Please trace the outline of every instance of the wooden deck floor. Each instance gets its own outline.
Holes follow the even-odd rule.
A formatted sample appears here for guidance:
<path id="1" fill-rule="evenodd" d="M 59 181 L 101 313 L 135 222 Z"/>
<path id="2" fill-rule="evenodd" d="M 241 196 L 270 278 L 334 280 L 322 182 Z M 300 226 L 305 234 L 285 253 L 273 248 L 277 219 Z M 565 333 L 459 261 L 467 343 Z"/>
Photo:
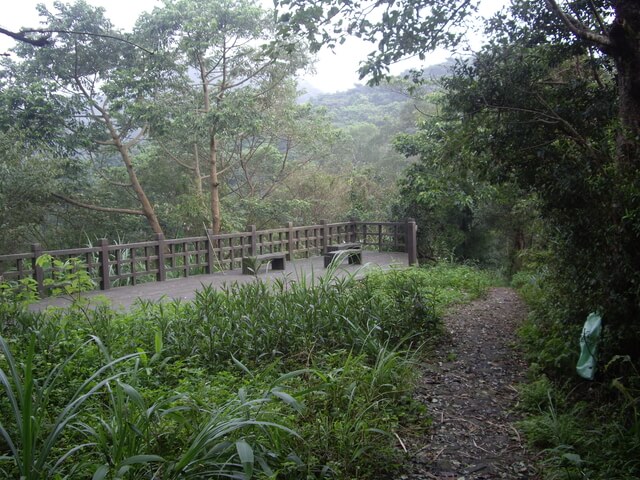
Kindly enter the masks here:
<path id="1" fill-rule="evenodd" d="M 267 271 L 261 270 L 257 277 L 250 275 L 243 275 L 240 269 L 226 271 L 210 275 L 200 275 L 168 280 L 164 282 L 154 282 L 137 285 L 114 288 L 106 291 L 97 291 L 84 294 L 91 300 L 99 300 L 95 297 L 107 299 L 115 309 L 128 309 L 140 299 L 157 302 L 170 301 L 178 299 L 187 300 L 194 298 L 196 292 L 204 286 L 219 288 L 236 283 L 244 283 L 256 281 L 269 281 L 279 278 L 286 278 L 294 281 L 303 278 L 310 279 L 324 275 L 326 271 L 323 266 L 323 256 L 286 262 L 286 271 Z M 349 265 L 345 262 L 339 269 L 338 276 L 352 273 L 363 274 L 368 270 L 378 268 L 384 269 L 408 266 L 408 254 L 393 252 L 383 253 L 368 251 L 363 251 L 363 265 Z M 42 310 L 50 306 L 64 307 L 69 305 L 69 300 L 64 298 L 47 298 L 32 305 L 31 310 Z"/>

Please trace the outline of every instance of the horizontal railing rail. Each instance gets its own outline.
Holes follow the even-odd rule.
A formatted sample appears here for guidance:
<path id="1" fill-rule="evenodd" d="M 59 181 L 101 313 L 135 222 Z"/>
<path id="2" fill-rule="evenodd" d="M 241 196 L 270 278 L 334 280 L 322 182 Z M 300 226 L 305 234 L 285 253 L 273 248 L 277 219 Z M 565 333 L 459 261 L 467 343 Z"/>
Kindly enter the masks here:
<path id="1" fill-rule="evenodd" d="M 17 281 L 31 277 L 36 281 L 41 295 L 46 295 L 46 280 L 53 277 L 52 269 L 39 266 L 36 261 L 41 256 L 46 254 L 63 262 L 71 258 L 80 258 L 84 263 L 88 272 L 101 290 L 152 281 L 164 281 L 171 278 L 191 276 L 241 268 L 242 258 L 269 253 L 285 253 L 288 260 L 325 254 L 328 246 L 343 243 L 361 243 L 363 248 L 384 251 L 408 252 L 409 265 L 417 264 L 416 236 L 417 228 L 414 219 L 409 219 L 404 222 L 363 222 L 355 220 L 347 222 L 330 223 L 323 221 L 316 225 L 294 226 L 291 221 L 284 227 L 257 231 L 255 226 L 249 226 L 245 232 L 214 234 L 208 230 L 204 236 L 173 239 L 166 239 L 159 233 L 154 240 L 122 244 L 111 244 L 103 238 L 97 246 L 71 249 L 43 250 L 39 244 L 33 244 L 30 252 L 4 255 L 0 255 L 0 281 Z"/>

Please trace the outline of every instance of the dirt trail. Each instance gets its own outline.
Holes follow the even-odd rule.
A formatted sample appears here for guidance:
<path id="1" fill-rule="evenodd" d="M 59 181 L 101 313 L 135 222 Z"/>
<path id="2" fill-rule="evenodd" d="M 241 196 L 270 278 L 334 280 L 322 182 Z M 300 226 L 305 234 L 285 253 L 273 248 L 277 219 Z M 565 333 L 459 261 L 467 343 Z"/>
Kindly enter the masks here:
<path id="1" fill-rule="evenodd" d="M 536 474 L 520 433 L 515 429 L 514 422 L 519 418 L 515 408 L 519 398 L 515 386 L 525 378 L 526 366 L 520 355 L 514 348 L 517 327 L 526 314 L 526 307 L 510 288 L 494 288 L 484 298 L 456 308 L 445 317 L 446 338 L 436 349 L 434 362 L 424 366 L 424 373 L 417 392 L 420 400 L 427 405 L 434 422 L 426 438 L 412 438 L 407 446 L 411 456 L 410 472 L 402 478 L 410 480 L 432 480 L 537 479 Z"/>

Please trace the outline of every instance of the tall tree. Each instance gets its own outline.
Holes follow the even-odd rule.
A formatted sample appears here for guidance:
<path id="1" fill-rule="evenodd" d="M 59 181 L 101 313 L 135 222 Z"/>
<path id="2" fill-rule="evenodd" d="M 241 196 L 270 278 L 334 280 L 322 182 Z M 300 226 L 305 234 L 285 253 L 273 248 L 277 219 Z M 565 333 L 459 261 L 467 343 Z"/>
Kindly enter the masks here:
<path id="1" fill-rule="evenodd" d="M 148 197 L 137 174 L 134 158 L 136 147 L 147 135 L 147 124 L 144 106 L 153 89 L 155 63 L 160 57 L 155 58 L 128 43 L 112 38 L 119 34 L 104 14 L 104 9 L 90 6 L 82 0 L 70 5 L 56 3 L 57 12 L 51 12 L 41 4 L 38 8 L 47 30 L 59 32 L 51 40 L 51 47 L 39 48 L 25 44 L 17 46 L 16 52 L 24 60 L 14 66 L 26 82 L 26 89 L 32 89 L 38 79 L 57 86 L 56 96 L 50 95 L 47 101 L 64 103 L 74 116 L 67 123 L 66 137 L 72 137 L 81 148 L 75 148 L 76 155 L 89 158 L 100 152 L 116 154 L 124 167 L 126 180 L 108 179 L 115 188 L 132 191 L 140 209 L 98 205 L 62 192 L 54 193 L 56 197 L 75 206 L 103 212 L 143 216 L 154 233 L 163 233 L 152 203 Z"/>
<path id="2" fill-rule="evenodd" d="M 263 101 L 287 78 L 306 63 L 306 59 L 288 45 L 270 43 L 274 27 L 273 15 L 249 0 L 167 0 L 162 7 L 154 10 L 140 25 L 173 51 L 177 62 L 185 67 L 181 92 L 177 93 L 188 105 L 191 115 L 182 119 L 198 137 L 207 139 L 205 152 L 196 151 L 197 143 L 192 141 L 190 151 L 199 159 L 201 154 L 206 157 L 207 171 L 205 176 L 198 161 L 190 164 L 200 181 L 206 179 L 209 187 L 210 200 L 211 228 L 216 233 L 220 231 L 222 223 L 220 202 L 223 176 L 230 172 L 233 162 L 226 144 L 250 128 L 255 118 L 250 118 L 256 102 Z"/>
<path id="3" fill-rule="evenodd" d="M 617 139 L 617 154 L 619 166 L 626 170 L 634 170 L 640 168 L 640 2 L 635 0 L 595 1 L 583 3 L 564 8 L 555 0 L 545 0 L 548 7 L 571 33 L 586 43 L 594 46 L 605 56 L 612 59 L 615 65 L 617 74 L 618 108 L 618 117 L 620 124 Z"/>

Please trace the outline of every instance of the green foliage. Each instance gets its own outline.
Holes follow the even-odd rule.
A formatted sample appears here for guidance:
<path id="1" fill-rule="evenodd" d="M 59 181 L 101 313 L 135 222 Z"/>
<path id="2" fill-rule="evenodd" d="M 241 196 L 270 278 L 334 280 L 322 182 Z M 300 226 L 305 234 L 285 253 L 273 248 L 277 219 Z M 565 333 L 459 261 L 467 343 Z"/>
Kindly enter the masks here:
<path id="1" fill-rule="evenodd" d="M 412 400 L 416 356 L 422 354 L 415 347 L 436 339 L 440 331 L 438 316 L 447 304 L 481 294 L 490 279 L 469 267 L 440 266 L 378 273 L 365 279 L 289 279 L 271 286 L 261 283 L 230 286 L 225 292 L 204 288 L 193 303 L 176 302 L 165 304 L 141 303 L 135 311 L 117 313 L 106 308 L 55 310 L 37 316 L 21 309 L 13 322 L 3 325 L 5 338 L 0 362 L 5 396 L 0 402 L 3 433 L 0 442 L 0 472 L 9 478 L 20 476 L 30 462 L 34 467 L 26 478 L 76 477 L 111 478 L 147 478 L 159 474 L 168 479 L 235 477 L 240 478 L 376 478 L 397 473 L 403 460 L 395 438 L 406 430 L 427 429 L 429 422 L 424 410 Z"/>
<path id="2" fill-rule="evenodd" d="M 475 9 L 475 5 L 463 0 L 444 2 L 437 0 L 423 0 L 419 2 L 404 0 L 399 2 L 388 0 L 381 1 L 372 6 L 360 1 L 350 2 L 343 2 L 336 0 L 325 0 L 318 2 L 306 0 L 279 0 L 276 5 L 284 7 L 279 19 L 281 24 L 281 34 L 287 38 L 296 34 L 302 34 L 309 42 L 314 52 L 323 47 L 333 48 L 339 43 L 343 43 L 348 35 L 355 35 L 376 45 L 377 49 L 369 54 L 359 70 L 361 77 L 371 74 L 373 83 L 385 78 L 389 65 L 406 56 L 416 55 L 423 60 L 427 52 L 439 47 L 454 47 L 460 42 L 466 30 L 467 23 Z"/>
<path id="3" fill-rule="evenodd" d="M 640 471 L 640 464 L 637 460 L 640 449 L 638 406 L 640 399 L 640 381 L 637 368 L 629 356 L 618 356 L 601 368 L 601 372 L 595 382 L 588 383 L 577 378 L 574 373 L 579 350 L 580 324 L 573 316 L 574 309 L 566 304 L 561 285 L 543 267 L 538 271 L 522 271 L 513 277 L 513 285 L 517 287 L 531 308 L 530 315 L 521 330 L 522 342 L 530 367 L 531 382 L 521 387 L 520 407 L 527 413 L 527 417 L 521 424 L 529 442 L 543 451 L 542 465 L 547 479 L 606 478 L 635 479 Z"/>
<path id="4" fill-rule="evenodd" d="M 63 434 L 77 415 L 82 406 L 108 382 L 119 375 L 104 376 L 104 372 L 134 356 L 129 355 L 110 361 L 89 376 L 74 393 L 64 400 L 62 404 L 56 405 L 53 399 L 64 370 L 75 354 L 65 359 L 61 359 L 45 377 L 36 377 L 35 334 L 31 334 L 23 365 L 17 363 L 4 339 L 0 336 L 0 348 L 8 373 L 0 367 L 0 380 L 6 395 L 8 407 L 6 419 L 0 425 L 0 434 L 4 440 L 8 455 L 0 457 L 0 464 L 10 460 L 15 466 L 15 473 L 26 480 L 48 478 L 51 470 L 56 471 L 70 457 L 88 445 L 83 444 L 67 446 L 58 451 L 59 443 L 63 442 Z M 84 344 L 77 352 L 83 351 Z M 55 454 L 59 457 L 51 459 Z"/>
<path id="5" fill-rule="evenodd" d="M 527 320 L 520 330 L 520 334 L 531 369 L 535 372 L 546 372 L 560 377 L 573 375 L 574 367 L 578 357 L 577 341 L 579 337 L 581 326 L 570 308 L 563 304 L 559 286 L 552 280 L 547 272 L 533 272 L 529 270 L 523 270 L 515 275 L 512 280 L 512 286 L 518 289 L 530 308 L 530 312 Z"/>
<path id="6" fill-rule="evenodd" d="M 616 116 L 616 86 L 606 59 L 592 57 L 584 47 L 549 44 L 536 37 L 532 39 L 525 30 L 520 38 L 507 42 L 505 38 L 486 46 L 473 63 L 461 64 L 446 84 L 448 102 L 457 119 L 463 114 L 465 143 L 484 154 L 478 157 L 485 176 L 493 182 L 514 181 L 523 191 L 535 194 L 538 211 L 546 224 L 541 232 L 547 245 L 547 273 L 558 289 L 558 298 L 570 312 L 566 322 L 581 322 L 589 311 L 602 310 L 611 329 L 608 339 L 611 349 L 637 356 L 637 334 L 638 279 L 640 260 L 636 246 L 639 230 L 635 222 L 638 205 L 638 171 L 628 172 L 619 165 L 614 134 L 618 120 Z M 506 24 L 502 32 L 508 37 L 510 27 Z"/>
<path id="7" fill-rule="evenodd" d="M 50 255 L 46 254 L 36 258 L 36 266 L 44 270 L 46 277 L 44 281 L 44 286 L 49 289 L 52 296 L 67 296 L 73 299 L 76 305 L 80 304 L 80 294 L 95 289 L 95 283 L 88 271 L 86 263 L 81 258 L 71 257 L 64 261 L 55 259 Z M 30 276 L 17 281 L 0 281 L 0 318 L 4 318 L 8 322 L 13 321 L 11 317 L 30 304 L 39 299 L 38 282 Z"/>
<path id="8" fill-rule="evenodd" d="M 280 225 L 290 211 L 299 207 L 287 192 L 284 181 L 303 166 L 327 156 L 337 134 L 319 110 L 296 103 L 297 92 L 291 76 L 309 61 L 300 44 L 269 44 L 273 37 L 273 15 L 251 2 L 190 2 L 172 1 L 139 18 L 134 32 L 125 34 L 115 29 L 102 10 L 83 2 L 38 9 L 45 27 L 60 31 L 48 49 L 38 49 L 25 44 L 15 50 L 20 62 L 2 61 L 0 103 L 7 107 L 1 116 L 0 151 L 7 156 L 0 163 L 0 200 L 7 208 L 0 213 L 0 222 L 12 231 L 12 235 L 0 234 L 2 251 L 16 251 L 34 240 L 50 248 L 77 246 L 85 237 L 145 239 L 150 227 L 157 233 L 161 228 L 167 236 L 192 235 L 212 222 L 210 195 L 218 196 L 230 218 L 222 224 L 229 231 L 259 219 L 267 226 Z M 211 179 L 211 154 L 214 150 L 221 181 Z M 195 71 L 206 76 L 196 89 L 190 75 Z M 136 195 L 122 195 L 123 190 L 132 188 Z M 218 143 L 211 151 L 211 137 Z"/>
<path id="9" fill-rule="evenodd" d="M 0 251 L 4 253 L 20 251 L 27 248 L 29 243 L 35 241 L 40 227 L 44 222 L 46 206 L 48 202 L 50 193 L 57 183 L 56 177 L 65 171 L 64 164 L 73 163 L 62 160 L 46 142 L 37 140 L 37 136 L 33 134 L 26 128 L 19 130 L 13 126 L 8 125 L 0 130 L 0 203 L 3 207 L 0 211 L 0 223 L 3 227 L 0 231 Z M 67 168 L 66 173 L 73 178 L 73 169 Z"/>
<path id="10" fill-rule="evenodd" d="M 394 140 L 395 148 L 407 156 L 419 156 L 418 162 L 408 168 L 399 184 L 400 195 L 394 203 L 393 210 L 396 217 L 414 217 L 418 224 L 418 250 L 421 257 L 432 260 L 445 259 L 468 260 L 475 261 L 510 274 L 517 268 L 515 257 L 535 227 L 535 205 L 531 198 L 523 195 L 522 191 L 511 183 L 500 185 L 492 184 L 477 170 L 478 152 L 465 145 L 465 139 L 459 137 L 461 124 L 458 120 L 448 121 L 438 120 L 421 121 L 419 133 L 399 135 Z M 525 211 L 526 206 L 534 208 Z"/>
<path id="11" fill-rule="evenodd" d="M 141 39 L 132 35 L 125 41 L 104 14 L 104 9 L 93 7 L 82 0 L 71 4 L 55 4 L 52 12 L 42 5 L 38 8 L 43 27 L 57 32 L 55 42 L 43 50 L 23 43 L 14 50 L 21 60 L 13 65 L 15 73 L 11 78 L 10 88 L 23 88 L 28 93 L 26 104 L 39 99 L 53 111 L 48 116 L 56 115 L 56 135 L 49 139 L 51 150 L 64 152 L 71 159 L 65 162 L 69 168 L 49 191 L 56 200 L 48 199 L 48 204 L 60 201 L 96 211 L 107 205 L 107 212 L 139 216 L 158 232 L 159 228 L 153 209 L 136 174 L 136 166 L 132 161 L 135 155 L 135 146 L 146 132 L 147 119 L 145 111 L 151 96 L 158 88 L 158 78 L 167 66 L 162 63 L 163 55 L 147 55 L 144 49 L 131 46 Z M 114 194 L 114 186 L 132 188 L 133 196 Z M 110 186 L 111 192 L 97 195 L 103 181 Z M 116 162 L 121 162 L 123 182 L 113 167 Z"/>
<path id="12" fill-rule="evenodd" d="M 163 417 L 179 412 L 182 408 L 174 405 L 179 396 L 162 398 L 150 405 L 145 400 L 142 394 L 133 386 L 118 379 L 105 384 L 105 402 L 102 408 L 89 409 L 86 421 L 79 421 L 75 427 L 91 444 L 96 456 L 94 478 L 122 478 L 135 468 L 138 476 L 144 471 L 147 475 L 158 467 L 148 464 L 164 462 L 163 457 L 146 454 L 151 446 L 152 441 L 163 434 L 161 428 Z"/>
<path id="13" fill-rule="evenodd" d="M 325 173 L 334 177 L 333 181 L 341 185 L 332 192 L 332 202 L 338 209 L 338 215 L 315 218 L 344 218 L 355 217 L 362 220 L 388 218 L 392 215 L 389 206 L 397 197 L 398 189 L 396 182 L 412 160 L 393 148 L 392 139 L 397 134 L 415 128 L 416 111 L 428 112 L 432 109 L 431 100 L 425 92 L 434 89 L 432 85 L 410 95 L 408 83 L 396 78 L 393 82 L 373 87 L 356 86 L 348 91 L 314 96 L 308 102 L 326 109 L 326 115 L 343 131 L 332 152 L 318 163 Z"/>
<path id="14" fill-rule="evenodd" d="M 173 63 L 173 77 L 151 109 L 154 142 L 160 147 L 154 154 L 160 159 L 169 155 L 172 169 L 193 183 L 191 194 L 209 208 L 196 225 L 207 221 L 217 233 L 222 226 L 221 201 L 228 194 L 230 206 L 239 199 L 266 199 L 293 170 L 321 155 L 332 134 L 323 124 L 323 118 L 310 109 L 295 102 L 296 92 L 292 77 L 297 70 L 306 66 L 308 57 L 299 44 L 283 44 L 273 39 L 273 17 L 259 5 L 243 0 L 231 2 L 177 1 L 167 1 L 164 6 L 141 18 L 137 27 L 148 37 L 165 48 Z M 223 215 L 233 218 L 245 213 L 231 210 Z M 195 73 L 200 79 L 195 86 L 191 77 Z M 204 202 L 205 195 L 212 198 Z"/>
<path id="15" fill-rule="evenodd" d="M 88 272 L 86 263 L 81 259 L 76 257 L 72 257 L 65 260 L 54 259 L 51 255 L 46 254 L 36 258 L 36 265 L 44 269 L 49 272 L 50 276 L 44 280 L 44 285 L 49 288 L 53 296 L 60 296 L 65 295 L 71 297 L 78 297 L 83 292 L 89 291 L 95 289 L 95 283 Z"/>
<path id="16" fill-rule="evenodd" d="M 609 396 L 613 390 L 618 388 L 614 382 L 609 393 L 601 392 L 605 397 L 599 397 L 593 388 L 587 391 L 584 386 L 555 385 L 543 376 L 537 381 L 523 388 L 521 405 L 529 415 L 520 424 L 530 444 L 543 451 L 541 465 L 544 471 L 544 478 L 554 479 L 603 478 L 633 479 L 640 473 L 640 463 L 637 459 L 640 451 L 640 438 L 638 434 L 638 415 L 629 415 L 628 404 L 621 398 L 616 399 Z M 632 395 L 629 391 L 622 396 L 636 404 L 640 398 L 637 389 Z M 629 377 L 629 381 L 638 384 L 637 372 Z"/>
<path id="17" fill-rule="evenodd" d="M 0 337 L 4 334 L 5 329 L 9 329 L 20 315 L 23 310 L 30 304 L 37 301 L 39 297 L 37 282 L 29 277 L 16 281 L 0 281 Z"/>
<path id="18" fill-rule="evenodd" d="M 37 286 L 37 282 L 29 277 L 16 281 L 4 281 L 0 283 L 0 302 L 3 304 L 7 303 L 27 305 L 38 300 L 39 296 Z"/>

